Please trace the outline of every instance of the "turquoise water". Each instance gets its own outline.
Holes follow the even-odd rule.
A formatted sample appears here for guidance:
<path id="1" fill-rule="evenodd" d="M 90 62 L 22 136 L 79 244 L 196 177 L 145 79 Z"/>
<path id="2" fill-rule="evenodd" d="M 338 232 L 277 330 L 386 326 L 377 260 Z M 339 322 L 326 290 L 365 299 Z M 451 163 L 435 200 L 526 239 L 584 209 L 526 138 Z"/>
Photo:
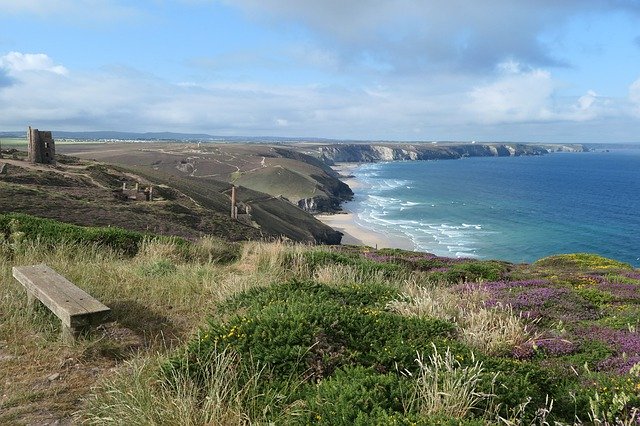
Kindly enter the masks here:
<path id="1" fill-rule="evenodd" d="M 457 160 L 375 163 L 363 165 L 353 172 L 363 187 L 355 189 L 356 197 L 346 208 L 356 213 L 356 222 L 361 226 L 393 236 L 410 238 L 416 249 L 444 256 L 507 260 L 514 262 L 530 262 L 552 254 L 578 252 L 595 253 L 640 266 L 640 150 L 614 150 L 610 152 L 558 153 L 537 157 L 469 158 Z"/>

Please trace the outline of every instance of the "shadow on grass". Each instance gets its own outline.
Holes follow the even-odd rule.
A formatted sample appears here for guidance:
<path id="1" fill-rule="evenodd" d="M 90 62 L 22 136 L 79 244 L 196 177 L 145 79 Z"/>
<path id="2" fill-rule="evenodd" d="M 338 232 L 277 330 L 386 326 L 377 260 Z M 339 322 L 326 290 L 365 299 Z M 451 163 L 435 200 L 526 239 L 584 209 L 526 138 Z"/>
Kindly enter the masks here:
<path id="1" fill-rule="evenodd" d="M 169 317 L 138 302 L 133 300 L 112 301 L 109 306 L 112 310 L 111 315 L 111 320 L 117 322 L 119 331 L 114 330 L 116 340 L 125 336 L 120 336 L 123 332 L 122 330 L 128 329 L 136 335 L 140 340 L 142 347 L 149 348 L 159 344 L 169 348 L 180 342 L 180 338 L 184 335 L 185 330 L 174 323 Z"/>

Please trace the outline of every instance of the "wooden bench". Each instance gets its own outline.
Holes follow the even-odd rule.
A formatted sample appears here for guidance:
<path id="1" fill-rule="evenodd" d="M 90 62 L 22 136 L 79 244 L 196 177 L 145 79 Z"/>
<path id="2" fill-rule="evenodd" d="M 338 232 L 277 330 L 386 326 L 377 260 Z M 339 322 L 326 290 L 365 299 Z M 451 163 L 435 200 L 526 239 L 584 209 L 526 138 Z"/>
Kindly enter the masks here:
<path id="1" fill-rule="evenodd" d="M 25 287 L 30 303 L 34 302 L 36 298 L 49 308 L 62 322 L 62 336 L 64 341 L 73 341 L 82 332 L 87 330 L 90 326 L 100 324 L 110 314 L 110 309 L 46 265 L 40 265 L 12 267 L 13 276 Z"/>

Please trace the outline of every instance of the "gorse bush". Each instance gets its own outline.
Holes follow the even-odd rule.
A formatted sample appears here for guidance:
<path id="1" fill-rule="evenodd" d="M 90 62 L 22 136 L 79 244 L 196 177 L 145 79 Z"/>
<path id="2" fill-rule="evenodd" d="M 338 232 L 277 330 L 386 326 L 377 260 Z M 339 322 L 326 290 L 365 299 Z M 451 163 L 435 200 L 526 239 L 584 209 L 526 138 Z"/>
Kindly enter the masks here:
<path id="1" fill-rule="evenodd" d="M 575 253 L 573 254 L 567 254 L 551 256 L 538 260 L 534 264 L 541 267 L 548 267 L 572 269 L 591 270 L 597 271 L 628 270 L 633 269 L 629 264 L 602 257 L 596 254 L 584 253 Z"/>
<path id="2" fill-rule="evenodd" d="M 498 281 L 507 270 L 507 265 L 505 262 L 489 261 L 470 261 L 465 263 L 460 263 L 452 265 L 444 274 L 445 280 L 451 283 L 465 282 L 470 281 Z"/>
<path id="3" fill-rule="evenodd" d="M 341 425 L 349 426 L 356 424 L 364 425 L 377 424 L 393 424 L 392 418 L 398 421 L 403 418 L 405 397 L 411 393 L 410 382 L 394 372 L 382 374 L 369 367 L 356 366 L 339 368 L 331 377 L 320 382 L 313 393 L 306 397 L 308 409 L 306 421 L 312 424 Z"/>
<path id="4" fill-rule="evenodd" d="M 397 367 L 412 368 L 415 350 L 429 350 L 429 341 L 446 339 L 451 336 L 454 329 L 452 323 L 432 318 L 405 318 L 384 310 L 385 305 L 396 293 L 395 289 L 384 285 L 333 287 L 315 283 L 294 281 L 262 289 L 254 289 L 242 294 L 219 306 L 220 314 L 229 316 L 228 321 L 211 320 L 209 326 L 200 334 L 200 338 L 190 346 L 190 354 L 203 354 L 219 345 L 228 346 L 242 354 L 250 354 L 253 359 L 271 366 L 279 374 L 306 374 L 317 380 L 331 374 L 337 367 L 353 363 L 389 371 Z"/>
<path id="5" fill-rule="evenodd" d="M 355 285 L 338 287 L 309 282 L 292 281 L 287 283 L 249 290 L 217 306 L 220 319 L 211 319 L 208 326 L 189 345 L 185 354 L 175 358 L 165 367 L 169 372 L 175 369 L 188 369 L 194 380 L 204 380 L 205 365 L 201 365 L 198 360 L 205 359 L 220 348 L 234 351 L 243 359 L 249 359 L 269 370 L 271 376 L 262 384 L 268 389 L 287 395 L 283 403 L 292 404 L 297 400 L 305 402 L 314 422 L 324 418 L 327 422 L 336 421 L 334 417 L 328 417 L 332 411 L 330 404 L 340 403 L 338 408 L 345 423 L 358 421 L 364 424 L 373 419 L 361 417 L 368 406 L 383 418 L 401 414 L 400 386 L 408 396 L 407 379 L 399 371 L 419 371 L 415 361 L 416 351 L 430 353 L 436 345 L 454 345 L 456 353 L 468 355 L 468 350 L 452 341 L 454 326 L 446 321 L 433 318 L 404 317 L 384 310 L 385 305 L 398 294 L 395 288 L 382 284 L 365 286 Z M 373 389 L 360 388 L 360 394 L 343 395 L 342 400 L 325 404 L 332 392 L 337 392 L 341 383 L 352 380 L 354 389 L 371 382 Z M 293 377 L 305 384 L 293 393 L 285 393 L 281 389 L 290 383 Z M 389 395 L 393 395 L 393 405 L 384 405 Z"/>

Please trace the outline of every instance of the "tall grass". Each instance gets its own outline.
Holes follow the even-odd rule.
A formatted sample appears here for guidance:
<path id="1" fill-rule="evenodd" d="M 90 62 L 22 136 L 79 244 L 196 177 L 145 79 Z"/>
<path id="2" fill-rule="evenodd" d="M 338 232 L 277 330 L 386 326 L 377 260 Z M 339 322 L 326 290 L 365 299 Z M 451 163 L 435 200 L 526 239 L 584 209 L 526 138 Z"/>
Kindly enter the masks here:
<path id="1" fill-rule="evenodd" d="M 461 340 L 474 349 L 485 353 L 494 355 L 503 353 L 518 345 L 527 341 L 530 337 L 529 329 L 520 317 L 514 313 L 511 307 L 499 304 L 493 307 L 484 307 L 486 296 L 481 290 L 466 291 L 463 298 L 449 287 L 437 284 L 426 287 L 414 280 L 409 280 L 405 283 L 403 296 L 394 300 L 387 305 L 389 309 L 402 315 L 441 318 L 455 323 L 458 329 Z"/>
<path id="2" fill-rule="evenodd" d="M 317 267 L 313 272 L 312 279 L 320 283 L 339 286 L 357 284 L 372 284 L 391 283 L 397 281 L 383 271 L 379 270 L 366 269 L 358 266 L 337 264 L 327 264 Z"/>
<path id="3" fill-rule="evenodd" d="M 227 391 L 222 385 L 228 382 L 232 369 L 226 368 L 227 376 L 217 382 L 211 382 L 207 392 L 213 392 L 211 398 L 202 400 L 201 389 L 184 378 L 173 378 L 182 386 L 171 390 L 165 383 L 158 382 L 156 353 L 161 357 L 193 334 L 213 311 L 214 305 L 236 293 L 258 286 L 267 285 L 282 277 L 297 273 L 294 256 L 289 254 L 306 249 L 282 244 L 261 244 L 258 249 L 246 249 L 244 258 L 232 263 L 240 254 L 240 246 L 211 238 L 206 238 L 187 247 L 170 239 L 143 238 L 135 255 L 125 255 L 119 250 L 97 243 L 62 240 L 53 245 L 37 237 L 31 238 L 16 231 L 0 238 L 0 359 L 4 358 L 0 372 L 3 394 L 14 395 L 2 403 L 0 423 L 14 422 L 18 413 L 41 412 L 48 409 L 66 411 L 77 404 L 78 397 L 86 392 L 106 366 L 115 366 L 116 360 L 136 359 L 117 369 L 116 382 L 107 381 L 105 385 L 109 392 L 99 392 L 100 398 L 112 404 L 119 388 L 122 393 L 119 397 L 134 400 L 138 406 L 155 405 L 160 423 L 165 424 L 182 419 L 192 419 L 194 424 L 207 420 L 200 411 L 208 412 L 227 423 L 244 422 L 246 416 L 230 401 L 226 407 L 213 409 L 213 401 Z M 28 305 L 25 289 L 12 277 L 11 266 L 38 264 L 45 263 L 112 309 L 111 326 L 69 346 L 59 340 L 60 321 L 45 307 Z M 74 376 L 72 387 L 63 380 L 54 381 L 44 392 L 39 384 L 54 372 Z M 69 373 L 61 366 L 78 360 L 91 360 Z M 133 410 L 122 424 L 153 417 L 141 417 Z M 232 362 L 226 356 L 213 359 L 214 363 Z M 91 368 L 97 368 L 98 373 L 82 374 Z M 142 343 L 130 346 L 131 338 Z M 93 418 L 110 417 L 103 413 Z M 36 361 L 25 365 L 26 358 Z M 256 251 L 260 260 L 254 264 Z"/>
<path id="4" fill-rule="evenodd" d="M 419 353 L 416 361 L 419 366 L 419 372 L 416 379 L 414 392 L 408 405 L 425 417 L 436 416 L 451 419 L 461 419 L 467 416 L 473 409 L 478 408 L 482 401 L 491 397 L 491 395 L 478 392 L 477 387 L 481 380 L 483 371 L 482 363 L 472 360 L 472 364 L 463 367 L 447 347 L 444 353 L 438 352 L 437 346 L 433 345 L 433 352 L 426 360 Z"/>
<path id="5" fill-rule="evenodd" d="M 260 272 L 265 273 L 274 272 L 283 273 L 292 266 L 292 251 L 293 245 L 280 240 L 272 243 L 262 242 L 246 242 L 243 246 L 237 267 L 241 270 L 254 272 L 255 273 Z"/>
<path id="6" fill-rule="evenodd" d="M 196 382 L 188 373 L 188 369 L 175 369 L 165 376 L 159 376 L 158 371 L 164 361 L 162 357 L 152 358 L 141 358 L 127 364 L 112 378 L 108 380 L 87 399 L 87 409 L 77 415 L 80 419 L 90 424 L 153 425 L 169 424 L 175 425 L 232 424 L 241 424 L 246 422 L 248 415 L 243 412 L 243 401 L 253 389 L 240 386 L 238 378 L 239 365 L 237 356 L 228 350 L 216 351 L 203 365 L 207 365 L 203 382 Z"/>
<path id="7" fill-rule="evenodd" d="M 460 309 L 458 320 L 461 333 L 461 340 L 473 348 L 494 355 L 507 354 L 513 348 L 523 343 L 531 338 L 531 334 L 526 324 L 524 324 L 520 316 L 515 314 L 511 306 L 499 304 L 491 308 L 479 307 L 468 307 Z"/>
<path id="8" fill-rule="evenodd" d="M 278 424 L 281 417 L 298 417 L 304 410 L 304 406 L 295 403 L 285 407 L 282 403 L 283 395 L 265 388 L 263 384 L 273 372 L 253 363 L 249 359 L 241 360 L 237 354 L 229 349 L 216 349 L 205 359 L 194 359 L 190 361 L 199 367 L 195 376 L 189 364 L 168 368 L 167 358 L 162 356 L 142 357 L 129 362 L 114 376 L 93 389 L 90 395 L 84 399 L 87 407 L 75 413 L 76 420 L 89 424 L 102 425 L 175 425 L 179 426 L 222 425 Z M 284 387 L 293 389 L 300 384 L 294 377 Z"/>
<path id="9" fill-rule="evenodd" d="M 541 408 L 544 397 L 528 402 L 530 380 L 523 372 L 522 385 L 504 380 L 490 392 L 492 372 L 468 355 L 470 347 L 476 354 L 503 355 L 512 347 L 531 338 L 525 322 L 506 306 L 485 307 L 486 295 L 481 291 L 466 291 L 463 296 L 445 283 L 431 282 L 429 273 L 411 272 L 395 264 L 383 266 L 352 252 L 290 244 L 285 242 L 229 244 L 210 237 L 189 245 L 169 239 L 142 238 L 135 254 L 123 255 L 123 251 L 97 243 L 61 241 L 53 246 L 44 240 L 25 238 L 14 233 L 0 241 L 0 355 L 16 355 L 0 369 L 0 383 L 7 383 L 2 393 L 11 394 L 10 407 L 23 409 L 24 401 L 32 401 L 34 413 L 64 404 L 68 413 L 80 397 L 89 394 L 75 420 L 95 424 L 278 424 L 284 422 L 314 423 L 312 414 L 329 413 L 339 404 L 326 395 L 340 395 L 347 383 L 354 388 L 382 385 L 390 400 L 402 393 L 405 399 L 388 406 L 387 417 L 372 412 L 371 418 L 450 419 L 480 420 L 488 424 L 527 424 L 535 416 L 543 425 L 553 402 Z M 11 278 L 11 266 L 46 263 L 113 309 L 114 328 L 119 332 L 127 330 L 141 338 L 143 344 L 131 350 L 110 335 L 98 333 L 69 347 L 58 341 L 59 321 L 45 309 L 28 307 L 23 288 Z M 245 347 L 239 336 L 233 351 L 216 347 L 205 359 L 189 358 L 182 368 L 165 368 L 183 343 L 198 341 L 201 328 L 211 318 L 223 325 L 241 324 L 246 334 L 254 329 L 256 339 Z M 290 347 L 306 350 L 305 361 L 318 370 L 317 383 L 308 381 L 310 376 L 297 370 L 288 378 L 273 380 L 282 364 L 268 363 Z M 235 311 L 224 311 L 221 303 L 240 292 L 279 283 L 265 300 L 261 291 L 248 292 L 247 300 L 257 299 L 247 319 L 248 306 Z M 277 338 L 291 334 L 295 339 L 263 348 L 261 359 L 256 348 L 274 328 L 266 319 L 282 326 Z M 517 364 L 507 357 L 489 356 L 484 362 L 496 371 L 508 371 Z M 311 328 L 323 325 L 301 344 L 293 330 L 305 319 L 308 312 L 321 312 L 295 333 L 306 336 Z M 370 404 L 348 396 L 340 404 L 366 413 Z M 68 382 L 47 380 L 47 376 L 56 371 L 71 375 Z M 393 372 L 393 365 L 403 365 L 414 373 L 403 377 Z M 368 366 L 357 373 L 350 366 L 358 356 Z M 442 338 L 411 337 L 429 329 Z M 416 358 L 417 368 L 412 362 L 416 348 L 432 355 Z M 334 371 L 341 371 L 344 377 L 332 384 Z M 46 391 L 35 390 L 44 381 L 50 386 Z M 14 421 L 0 412 L 0 423 Z M 112 347 L 118 358 L 104 356 Z M 86 373 L 98 364 L 99 374 Z M 289 293 L 279 292 L 290 281 Z M 362 391 L 362 399 L 376 393 Z M 510 400 L 505 393 L 520 392 Z M 313 394 L 323 385 L 325 394 Z M 89 391 L 99 375 L 101 382 Z M 322 325 L 332 314 L 336 319 Z M 329 418 L 322 414 L 325 424 L 331 424 Z M 319 298 L 311 297 L 315 287 Z M 24 359 L 37 360 L 25 365 Z M 331 305 L 327 299 L 336 296 Z"/>

